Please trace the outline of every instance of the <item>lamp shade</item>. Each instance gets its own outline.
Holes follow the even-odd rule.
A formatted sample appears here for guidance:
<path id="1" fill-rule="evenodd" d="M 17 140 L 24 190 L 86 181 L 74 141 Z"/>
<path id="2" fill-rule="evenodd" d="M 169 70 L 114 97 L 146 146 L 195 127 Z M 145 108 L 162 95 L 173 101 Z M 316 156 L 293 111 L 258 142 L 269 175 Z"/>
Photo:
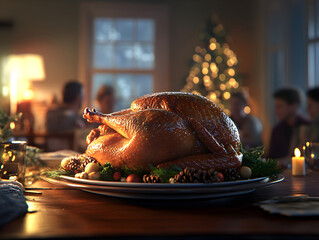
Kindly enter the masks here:
<path id="1" fill-rule="evenodd" d="M 5 75 L 8 76 L 10 89 L 10 106 L 11 114 L 15 114 L 17 110 L 17 104 L 24 100 L 30 100 L 33 96 L 33 92 L 31 88 L 31 81 L 41 81 L 45 79 L 44 61 L 41 55 L 33 54 L 14 54 L 7 57 L 4 67 L 5 71 Z"/>
<path id="2" fill-rule="evenodd" d="M 37 80 L 35 81 L 40 81 L 45 79 L 44 62 L 42 56 L 37 54 L 13 54 L 15 55 L 10 55 L 8 59 L 8 65 L 10 70 L 14 69 L 18 75 L 22 78 L 28 81 L 32 81 Z"/>

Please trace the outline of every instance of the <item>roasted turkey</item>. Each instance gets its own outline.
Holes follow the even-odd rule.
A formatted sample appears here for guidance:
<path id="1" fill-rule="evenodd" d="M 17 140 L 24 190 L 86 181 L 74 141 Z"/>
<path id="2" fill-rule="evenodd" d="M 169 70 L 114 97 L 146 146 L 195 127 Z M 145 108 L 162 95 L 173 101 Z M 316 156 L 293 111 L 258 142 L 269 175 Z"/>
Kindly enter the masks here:
<path id="1" fill-rule="evenodd" d="M 87 121 L 102 124 L 97 128 L 93 129 L 87 137 L 87 146 L 86 154 L 96 158 L 101 165 L 108 161 L 115 167 L 125 166 L 133 168 L 142 167 L 148 168 L 150 165 L 164 167 L 175 165 L 182 168 L 191 167 L 198 169 L 206 169 L 213 168 L 220 170 L 241 166 L 241 154 L 239 150 L 240 143 L 238 130 L 231 119 L 213 102 L 206 98 L 195 94 L 176 92 L 166 92 L 146 95 L 137 99 L 131 104 L 131 108 L 110 114 L 105 114 L 86 108 L 83 116 Z"/>

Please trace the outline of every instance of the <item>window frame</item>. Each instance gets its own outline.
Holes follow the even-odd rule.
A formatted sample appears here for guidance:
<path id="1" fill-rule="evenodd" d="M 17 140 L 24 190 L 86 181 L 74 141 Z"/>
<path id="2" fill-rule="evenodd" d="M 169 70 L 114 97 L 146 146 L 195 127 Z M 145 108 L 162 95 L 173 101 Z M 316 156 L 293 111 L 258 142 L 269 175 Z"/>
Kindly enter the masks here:
<path id="1" fill-rule="evenodd" d="M 92 106 L 94 102 L 91 102 L 92 96 L 92 77 L 94 73 L 100 73 L 123 74 L 127 73 L 138 74 L 149 73 L 153 75 L 153 92 L 169 91 L 170 84 L 169 83 L 169 24 L 168 20 L 169 12 L 167 6 L 160 5 L 120 3 L 110 3 L 92 2 L 90 3 L 82 3 L 81 7 L 80 42 L 79 73 L 79 77 L 85 88 L 85 96 L 84 104 L 87 106 Z M 154 20 L 155 24 L 154 53 L 155 57 L 154 62 L 154 68 L 149 70 L 129 69 L 104 69 L 94 70 L 93 65 L 93 49 L 94 19 L 97 18 L 105 18 L 149 18 Z"/>
<path id="2" fill-rule="evenodd" d="M 319 63 L 318 58 L 319 60 L 319 50 L 317 50 L 317 45 L 319 45 L 319 37 L 317 31 L 319 31 L 319 22 L 315 22 L 319 19 L 319 11 L 316 10 L 319 8 L 319 1 L 317 0 L 309 0 L 308 2 L 307 15 L 307 69 L 307 84 L 308 88 L 311 88 L 319 85 L 319 71 L 316 67 Z M 314 55 L 314 61 L 315 59 L 314 66 L 314 72 L 310 73 L 309 64 L 310 66 L 309 59 L 309 48 L 313 43 L 314 45 L 315 50 Z M 314 24 L 315 32 L 315 37 L 311 38 L 310 39 L 309 32 L 310 18 L 311 14 L 310 13 L 313 8 L 314 10 L 314 16 L 313 16 L 315 20 Z M 312 74 L 314 75 L 314 79 L 310 79 Z"/>

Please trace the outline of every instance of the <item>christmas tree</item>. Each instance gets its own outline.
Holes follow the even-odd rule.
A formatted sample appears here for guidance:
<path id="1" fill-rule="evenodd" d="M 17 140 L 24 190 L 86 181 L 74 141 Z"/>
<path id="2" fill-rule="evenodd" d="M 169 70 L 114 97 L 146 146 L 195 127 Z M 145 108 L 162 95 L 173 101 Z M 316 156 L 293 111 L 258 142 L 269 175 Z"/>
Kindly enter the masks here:
<path id="1" fill-rule="evenodd" d="M 214 18 L 206 23 L 204 31 L 200 36 L 201 44 L 195 47 L 195 52 L 192 59 L 191 69 L 186 79 L 186 84 L 182 90 L 184 92 L 190 92 L 204 96 L 215 102 L 220 107 L 228 114 L 230 114 L 229 107 L 229 101 L 232 92 L 239 88 L 239 85 L 237 73 L 237 68 L 238 61 L 235 53 L 231 50 L 226 37 L 226 31 L 223 25 L 222 25 L 215 16 Z"/>

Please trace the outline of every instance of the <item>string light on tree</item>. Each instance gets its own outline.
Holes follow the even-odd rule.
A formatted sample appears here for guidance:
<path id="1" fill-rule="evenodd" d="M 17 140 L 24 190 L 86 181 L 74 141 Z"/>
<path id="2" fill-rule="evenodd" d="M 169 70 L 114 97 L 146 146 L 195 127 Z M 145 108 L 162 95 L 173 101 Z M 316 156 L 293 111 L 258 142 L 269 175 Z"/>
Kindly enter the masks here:
<path id="1" fill-rule="evenodd" d="M 189 72 L 186 78 L 186 84 L 182 90 L 185 92 L 189 92 L 205 96 L 213 101 L 217 104 L 228 114 L 230 114 L 229 107 L 229 99 L 231 98 L 231 94 L 240 87 L 237 74 L 237 68 L 238 60 L 236 55 L 227 42 L 226 31 L 224 27 L 214 15 L 212 20 L 207 22 L 205 29 L 200 36 L 201 44 L 195 47 L 195 51 L 192 58 L 193 61 Z"/>

